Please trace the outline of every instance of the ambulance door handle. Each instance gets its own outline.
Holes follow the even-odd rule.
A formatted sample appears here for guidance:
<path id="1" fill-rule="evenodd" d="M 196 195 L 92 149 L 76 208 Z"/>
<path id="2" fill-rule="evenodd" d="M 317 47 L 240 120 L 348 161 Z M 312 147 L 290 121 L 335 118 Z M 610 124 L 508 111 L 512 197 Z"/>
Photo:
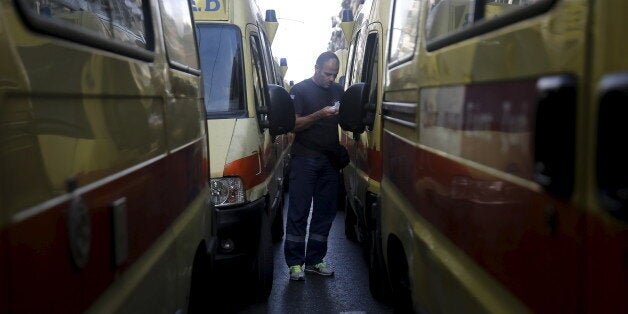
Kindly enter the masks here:
<path id="1" fill-rule="evenodd" d="M 257 151 L 253 151 L 253 154 L 257 155 L 258 159 L 258 172 L 255 174 L 256 176 L 261 174 L 262 172 L 262 167 L 261 154 Z"/>
<path id="2" fill-rule="evenodd" d="M 537 82 L 537 107 L 534 125 L 534 162 L 535 166 L 534 179 L 539 184 L 551 195 L 565 199 L 569 198 L 573 191 L 575 167 L 575 133 L 576 103 L 577 97 L 576 80 L 571 74 L 541 77 Z"/>
<path id="3" fill-rule="evenodd" d="M 628 163 L 628 153 L 623 145 L 625 141 L 625 136 L 628 132 L 628 125 L 625 120 L 628 115 L 628 73 L 615 73 L 603 77 L 598 86 L 597 91 L 599 106 L 597 126 L 597 151 L 596 166 L 598 197 L 601 206 L 613 216 L 617 218 L 628 222 Z"/>
<path id="4" fill-rule="evenodd" d="M 115 266 L 120 266 L 128 259 L 128 233 L 127 210 L 127 201 L 124 197 L 114 201 L 110 204 L 112 225 L 112 234 L 114 259 Z"/>

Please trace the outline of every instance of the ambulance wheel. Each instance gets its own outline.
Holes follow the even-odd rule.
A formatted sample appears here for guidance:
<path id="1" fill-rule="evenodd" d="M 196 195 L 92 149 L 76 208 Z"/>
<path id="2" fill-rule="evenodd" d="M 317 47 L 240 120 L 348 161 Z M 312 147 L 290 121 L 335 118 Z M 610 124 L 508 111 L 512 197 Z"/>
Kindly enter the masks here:
<path id="1" fill-rule="evenodd" d="M 389 252 L 388 259 L 389 263 L 388 268 L 392 290 L 394 311 L 396 313 L 414 313 L 412 301 L 411 284 L 409 276 L 409 269 L 407 259 L 404 252 L 402 244 L 398 240 L 389 241 Z"/>
<path id="2" fill-rule="evenodd" d="M 358 241 L 356 230 L 357 218 L 353 209 L 351 205 L 348 201 L 346 197 L 344 198 L 345 210 L 345 235 L 350 241 L 354 242 Z"/>
<path id="3" fill-rule="evenodd" d="M 381 240 L 381 221 L 379 217 L 375 217 L 375 230 L 370 232 L 371 246 L 369 253 L 368 268 L 369 266 L 369 289 L 373 298 L 381 302 L 389 303 L 392 296 L 392 292 L 385 265 Z"/>
<path id="4" fill-rule="evenodd" d="M 285 202 L 285 198 L 283 195 L 276 211 L 275 217 L 271 228 L 272 236 L 272 242 L 275 243 L 281 241 L 284 235 L 284 226 L 283 213 Z"/>
<path id="5" fill-rule="evenodd" d="M 344 211 L 347 209 L 347 205 L 346 198 L 347 196 L 344 184 L 344 179 L 343 177 L 344 175 L 342 171 L 340 172 L 340 176 L 339 183 L 340 181 L 337 197 L 336 208 L 337 206 L 337 211 Z"/>
<path id="6" fill-rule="evenodd" d="M 211 301 L 208 297 L 210 292 L 210 288 L 209 284 L 211 280 L 209 277 L 210 273 L 209 264 L 210 266 L 209 257 L 205 254 L 206 250 L 204 245 L 200 245 L 196 252 L 192 268 L 192 274 L 190 282 L 191 287 L 190 292 L 188 308 L 188 312 L 193 314 L 196 313 L 206 313 L 211 310 Z"/>
<path id="7" fill-rule="evenodd" d="M 253 267 L 253 278 L 255 278 L 255 282 L 250 286 L 254 288 L 253 294 L 255 301 L 262 301 L 267 300 L 271 292 L 274 272 L 273 250 L 272 249 L 271 233 L 269 220 L 266 214 L 262 213 L 257 256 L 256 256 Z"/>

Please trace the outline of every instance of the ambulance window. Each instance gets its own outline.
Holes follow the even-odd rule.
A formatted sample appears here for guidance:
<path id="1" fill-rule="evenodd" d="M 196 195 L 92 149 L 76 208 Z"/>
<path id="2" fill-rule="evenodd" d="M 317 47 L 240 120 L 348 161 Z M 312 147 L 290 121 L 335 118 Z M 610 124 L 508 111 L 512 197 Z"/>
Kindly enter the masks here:
<path id="1" fill-rule="evenodd" d="M 372 130 L 375 116 L 374 108 L 376 108 L 377 102 L 378 77 L 379 61 L 379 56 L 378 33 L 373 33 L 368 36 L 363 74 L 366 87 L 368 90 L 368 95 L 367 108 L 371 108 L 371 110 L 367 110 L 365 120 L 370 130 Z"/>
<path id="2" fill-rule="evenodd" d="M 273 61 L 271 49 L 271 44 L 265 34 L 263 34 L 263 40 L 261 41 L 263 48 L 263 54 L 266 67 L 267 81 L 273 84 L 278 84 L 276 81 L 276 77 L 277 75 L 275 71 L 274 61 Z"/>
<path id="3" fill-rule="evenodd" d="M 204 95 L 204 102 L 208 118 L 218 118 L 226 116 L 246 116 L 246 110 L 244 94 L 245 90 L 243 66 L 243 55 L 240 29 L 232 25 L 222 24 L 203 24 L 197 23 L 200 61 L 203 75 Z"/>
<path id="4" fill-rule="evenodd" d="M 429 0 L 429 11 L 426 24 L 426 36 L 429 41 L 449 34 L 465 27 L 471 26 L 473 24 L 474 0 Z"/>
<path id="5" fill-rule="evenodd" d="M 351 78 L 352 80 L 352 84 L 359 82 L 364 82 L 363 70 L 364 60 L 366 57 L 366 50 L 365 52 L 366 44 L 366 36 L 359 36 L 359 33 L 355 45 L 354 58 L 352 68 Z"/>
<path id="6" fill-rule="evenodd" d="M 111 17 L 108 1 L 73 1 L 73 2 L 57 0 L 47 1 L 29 0 L 25 0 L 21 2 L 27 6 L 27 10 L 32 14 L 47 21 L 58 22 L 63 26 L 76 29 L 79 28 L 91 35 L 113 39 L 111 27 Z"/>
<path id="7" fill-rule="evenodd" d="M 353 81 L 353 77 L 352 73 L 354 69 L 355 68 L 354 63 L 356 60 L 355 55 L 356 57 L 356 52 L 357 42 L 360 36 L 360 30 L 359 30 L 353 42 L 350 47 L 349 55 L 349 59 L 347 65 L 346 74 L 344 75 L 348 76 L 346 80 L 347 81 L 349 86 L 353 85 L 355 82 Z"/>
<path id="8" fill-rule="evenodd" d="M 484 7 L 484 19 L 491 19 L 499 17 L 511 12 L 519 10 L 538 2 L 545 1 L 543 0 L 486 0 Z"/>
<path id="9" fill-rule="evenodd" d="M 141 0 L 111 0 L 112 7 L 111 14 L 112 14 L 113 34 L 114 39 L 130 44 L 138 46 L 140 48 L 146 48 L 146 44 L 145 33 L 146 35 L 145 21 L 143 11 L 143 4 Z"/>
<path id="10" fill-rule="evenodd" d="M 556 0 L 429 0 L 429 11 L 425 27 L 427 42 L 427 51 L 433 51 L 454 43 L 497 29 L 524 19 L 538 15 L 549 10 Z"/>
<path id="11" fill-rule="evenodd" d="M 191 9 L 188 1 L 168 0 L 160 0 L 162 9 L 161 12 L 164 35 L 168 58 L 171 65 L 181 70 L 198 69 L 198 58 L 195 46 L 196 44 L 193 30 Z"/>
<path id="12" fill-rule="evenodd" d="M 370 80 L 374 59 L 378 56 L 374 56 L 376 46 L 377 42 L 377 33 L 373 33 L 368 35 L 365 52 L 364 53 L 364 57 L 361 81 L 366 83 L 369 78 Z"/>
<path id="13" fill-rule="evenodd" d="M 389 59 L 390 67 L 395 66 L 412 58 L 414 54 L 419 24 L 418 18 L 420 1 L 416 0 L 396 0 L 394 4 L 392 22 Z"/>
<path id="14" fill-rule="evenodd" d="M 251 49 L 252 61 L 254 70 L 253 77 L 254 98 L 255 103 L 258 113 L 259 124 L 260 126 L 267 121 L 267 115 L 262 113 L 260 109 L 266 107 L 266 92 L 265 94 L 266 87 L 265 76 L 263 66 L 262 53 L 262 49 L 259 40 L 258 36 L 251 36 L 250 40 L 251 44 Z M 261 126 L 259 130 L 262 130 Z"/>
<path id="15" fill-rule="evenodd" d="M 146 31 L 148 21 L 145 14 L 148 9 L 147 3 L 140 0 L 114 0 L 110 1 L 102 0 L 77 0 L 73 1 L 55 0 L 23 0 L 18 3 L 28 21 L 32 27 L 40 31 L 75 41 L 84 43 L 109 50 L 118 51 L 125 54 L 147 58 L 153 57 L 143 49 L 152 49 L 152 42 L 147 42 Z"/>

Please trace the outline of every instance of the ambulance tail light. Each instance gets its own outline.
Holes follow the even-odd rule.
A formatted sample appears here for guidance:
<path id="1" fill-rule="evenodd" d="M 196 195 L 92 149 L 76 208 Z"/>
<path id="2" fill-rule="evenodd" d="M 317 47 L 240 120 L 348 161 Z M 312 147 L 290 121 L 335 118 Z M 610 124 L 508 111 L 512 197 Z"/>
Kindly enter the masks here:
<path id="1" fill-rule="evenodd" d="M 216 207 L 230 206 L 244 203 L 246 201 L 244 184 L 240 177 L 223 177 L 221 178 L 213 178 L 210 180 L 211 196 L 212 201 Z"/>

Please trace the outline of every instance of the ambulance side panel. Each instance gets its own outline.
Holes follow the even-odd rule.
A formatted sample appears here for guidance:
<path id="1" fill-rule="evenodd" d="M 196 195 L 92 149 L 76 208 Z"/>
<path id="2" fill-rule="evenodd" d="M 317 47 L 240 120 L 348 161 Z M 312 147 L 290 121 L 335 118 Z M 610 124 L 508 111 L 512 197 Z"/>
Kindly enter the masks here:
<path id="1" fill-rule="evenodd" d="M 0 68 L 4 80 L 0 88 L 0 235 L 2 291 L 1 312 L 135 312 L 181 311 L 187 309 L 192 265 L 199 247 L 205 256 L 211 237 L 211 208 L 209 201 L 206 133 L 203 125 L 204 113 L 200 99 L 200 76 L 189 6 L 153 1 L 118 4 L 108 11 L 98 7 L 74 8 L 67 4 L 52 3 L 47 6 L 31 6 L 28 2 L 0 1 L 0 44 L 3 56 Z M 173 12 L 183 13 L 173 28 L 171 20 L 160 23 Z M 177 42 L 163 42 L 164 32 Z"/>
<path id="2" fill-rule="evenodd" d="M 413 308 L 430 312 L 557 312 L 575 312 L 584 305 L 582 295 L 584 264 L 582 195 L 580 191 L 585 174 L 574 169 L 586 169 L 587 161 L 578 153 L 584 143 L 582 132 L 585 89 L 576 87 L 586 85 L 587 33 L 590 12 L 586 1 L 542 1 L 529 8 L 488 3 L 483 23 L 469 26 L 474 10 L 464 1 L 397 1 L 405 9 L 393 8 L 393 23 L 403 21 L 405 16 L 417 13 L 418 25 L 409 19 L 392 29 L 415 30 L 391 35 L 391 48 L 383 108 L 384 130 L 382 149 L 384 167 L 382 183 L 383 225 L 388 268 L 395 288 L 403 293 L 403 281 L 410 280 Z"/>

